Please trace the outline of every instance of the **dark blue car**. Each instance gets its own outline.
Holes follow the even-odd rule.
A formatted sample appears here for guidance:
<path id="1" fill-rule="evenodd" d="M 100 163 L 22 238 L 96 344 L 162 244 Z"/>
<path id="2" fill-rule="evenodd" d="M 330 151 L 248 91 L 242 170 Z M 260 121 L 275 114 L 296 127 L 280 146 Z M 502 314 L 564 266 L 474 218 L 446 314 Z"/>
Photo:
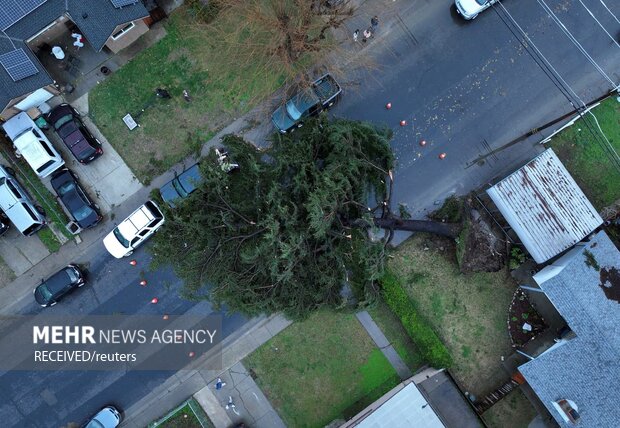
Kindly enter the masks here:
<path id="1" fill-rule="evenodd" d="M 167 183 L 160 188 L 160 194 L 165 203 L 167 203 L 171 208 L 175 208 L 175 201 L 189 196 L 200 184 L 202 180 L 199 164 L 197 163 L 192 166 L 178 175 L 172 180 Z"/>

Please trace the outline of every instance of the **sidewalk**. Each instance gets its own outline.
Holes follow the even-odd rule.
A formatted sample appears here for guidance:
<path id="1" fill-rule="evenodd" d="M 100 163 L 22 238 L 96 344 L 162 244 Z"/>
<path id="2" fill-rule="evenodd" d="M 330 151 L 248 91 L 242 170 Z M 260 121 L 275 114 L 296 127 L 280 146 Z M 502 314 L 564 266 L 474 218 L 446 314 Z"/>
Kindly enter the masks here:
<path id="1" fill-rule="evenodd" d="M 243 329 L 223 340 L 221 349 L 212 351 L 191 364 L 193 369 L 178 372 L 128 409 L 123 409 L 126 416 L 121 426 L 128 428 L 143 428 L 153 421 L 161 417 L 192 395 L 197 399 L 216 427 L 228 428 L 234 421 L 242 421 L 255 423 L 259 420 L 269 424 L 252 426 L 277 427 L 270 422 L 280 420 L 276 413 L 250 377 L 245 376 L 252 381 L 241 382 L 243 379 L 238 366 L 234 367 L 237 363 L 292 323 L 280 315 L 261 317 L 249 321 Z M 215 398 L 213 383 L 219 377 L 231 379 Z M 223 406 L 233 392 L 238 416 L 230 409 L 228 415 Z M 255 403 L 250 403 L 248 393 L 254 398 L 254 392 L 257 397 Z M 234 380 L 229 376 L 235 375 Z"/>
<path id="2" fill-rule="evenodd" d="M 393 346 L 388 340 L 367 311 L 362 311 L 355 314 L 358 320 L 388 360 L 402 380 L 410 378 L 413 374 L 409 368 L 400 357 Z"/>

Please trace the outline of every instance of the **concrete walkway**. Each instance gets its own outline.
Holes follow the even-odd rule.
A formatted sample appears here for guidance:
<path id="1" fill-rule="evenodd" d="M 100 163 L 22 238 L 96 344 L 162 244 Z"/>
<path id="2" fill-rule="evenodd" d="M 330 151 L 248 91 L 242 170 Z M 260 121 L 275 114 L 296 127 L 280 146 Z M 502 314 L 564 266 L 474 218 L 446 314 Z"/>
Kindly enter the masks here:
<path id="1" fill-rule="evenodd" d="M 396 371 L 400 378 L 403 380 L 410 378 L 412 373 L 393 347 L 367 311 L 362 311 L 357 313 L 356 312 L 356 317 L 385 356 Z"/>
<path id="2" fill-rule="evenodd" d="M 188 369 L 178 372 L 131 407 L 124 410 L 126 417 L 120 427 L 132 428 L 145 427 L 151 422 L 163 416 L 189 397 L 194 395 L 216 427 L 227 428 L 237 421 L 244 421 L 254 427 L 284 427 L 284 425 L 275 425 L 281 420 L 247 372 L 239 362 L 248 355 L 292 323 L 280 315 L 256 318 L 247 323 L 244 329 L 235 333 L 224 340 L 220 350 L 216 349 L 193 362 Z M 218 377 L 226 380 L 227 385 L 221 390 L 215 393 L 214 382 Z M 224 407 L 229 397 L 234 395 L 233 399 L 238 415 L 230 409 L 227 413 Z"/>
<path id="3" fill-rule="evenodd" d="M 285 424 L 255 382 L 250 373 L 240 361 L 219 376 L 224 384 L 220 390 L 216 389 L 216 378 L 194 396 L 209 416 L 216 427 L 229 427 L 231 423 L 238 424 L 242 422 L 249 426 L 256 428 L 286 428 Z M 225 408 L 231 397 L 235 407 Z"/>

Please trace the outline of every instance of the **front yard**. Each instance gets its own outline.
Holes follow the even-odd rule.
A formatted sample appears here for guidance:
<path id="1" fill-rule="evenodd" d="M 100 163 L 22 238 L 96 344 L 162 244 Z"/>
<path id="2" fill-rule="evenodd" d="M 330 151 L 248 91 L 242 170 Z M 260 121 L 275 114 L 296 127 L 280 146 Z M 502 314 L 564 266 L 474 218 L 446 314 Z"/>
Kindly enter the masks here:
<path id="1" fill-rule="evenodd" d="M 211 37 L 207 26 L 197 23 L 185 5 L 171 14 L 166 24 L 167 35 L 158 43 L 142 52 L 92 91 L 89 96 L 90 114 L 97 125 L 141 181 L 146 183 L 190 154 L 198 152 L 203 143 L 209 140 L 217 131 L 250 109 L 257 102 L 273 92 L 280 84 L 280 76 L 263 69 L 261 64 L 248 64 L 242 68 L 232 68 L 213 62 L 219 42 Z M 130 112 L 139 124 L 139 128 L 129 131 L 121 119 Z M 230 21 L 229 26 L 241 25 L 238 18 L 222 12 L 217 19 Z M 172 95 L 170 99 L 157 98 L 155 94 L 157 88 L 164 88 Z M 183 97 L 183 90 L 187 90 L 191 98 L 189 103 Z"/>
<path id="2" fill-rule="evenodd" d="M 256 374 L 256 381 L 284 421 L 289 427 L 323 427 L 334 419 L 354 415 L 400 382 L 393 368 L 365 331 L 354 314 L 320 311 L 304 321 L 295 323 L 246 358 L 244 365 Z"/>
<path id="3" fill-rule="evenodd" d="M 551 140 L 550 145 L 558 155 L 568 170 L 595 207 L 599 210 L 620 200 L 620 167 L 614 165 L 610 159 L 610 155 L 601 142 L 593 137 L 581 118 L 575 124 L 563 131 Z M 620 152 L 620 104 L 614 96 L 602 102 L 601 105 L 592 110 L 609 142 L 616 152 Z M 589 122 L 594 123 L 594 128 L 599 132 L 590 114 Z"/>
<path id="4" fill-rule="evenodd" d="M 422 234 L 418 234 L 399 247 L 390 263 L 391 271 L 399 275 L 418 312 L 425 317 L 450 351 L 454 362 L 451 371 L 465 389 L 478 396 L 483 396 L 507 380 L 508 376 L 501 366 L 501 356 L 507 356 L 512 352 L 507 331 L 507 313 L 513 293 L 517 286 L 506 270 L 494 273 L 461 274 L 456 263 L 455 245 L 448 240 Z M 510 394 L 510 402 L 500 403 L 490 417 L 483 416 L 494 427 L 513 427 L 526 426 L 535 415 L 534 410 L 519 390 Z"/>

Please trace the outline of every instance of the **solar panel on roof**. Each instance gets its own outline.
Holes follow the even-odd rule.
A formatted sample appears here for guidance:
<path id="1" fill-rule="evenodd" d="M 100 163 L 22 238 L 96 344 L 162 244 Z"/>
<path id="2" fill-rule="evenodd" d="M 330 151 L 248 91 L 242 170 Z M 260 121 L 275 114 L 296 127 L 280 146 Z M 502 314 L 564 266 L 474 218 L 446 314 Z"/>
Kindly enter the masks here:
<path id="1" fill-rule="evenodd" d="M 123 8 L 121 7 L 132 5 L 137 3 L 139 1 L 137 0 L 111 0 L 112 3 L 114 7 L 119 8 Z"/>
<path id="2" fill-rule="evenodd" d="M 23 79 L 38 73 L 39 70 L 37 68 L 27 55 L 23 49 L 17 49 L 0 55 L 0 63 L 15 82 Z"/>
<path id="3" fill-rule="evenodd" d="M 47 1 L 45 0 L 0 0 L 0 29 L 5 30 L 14 24 L 41 5 Z"/>

